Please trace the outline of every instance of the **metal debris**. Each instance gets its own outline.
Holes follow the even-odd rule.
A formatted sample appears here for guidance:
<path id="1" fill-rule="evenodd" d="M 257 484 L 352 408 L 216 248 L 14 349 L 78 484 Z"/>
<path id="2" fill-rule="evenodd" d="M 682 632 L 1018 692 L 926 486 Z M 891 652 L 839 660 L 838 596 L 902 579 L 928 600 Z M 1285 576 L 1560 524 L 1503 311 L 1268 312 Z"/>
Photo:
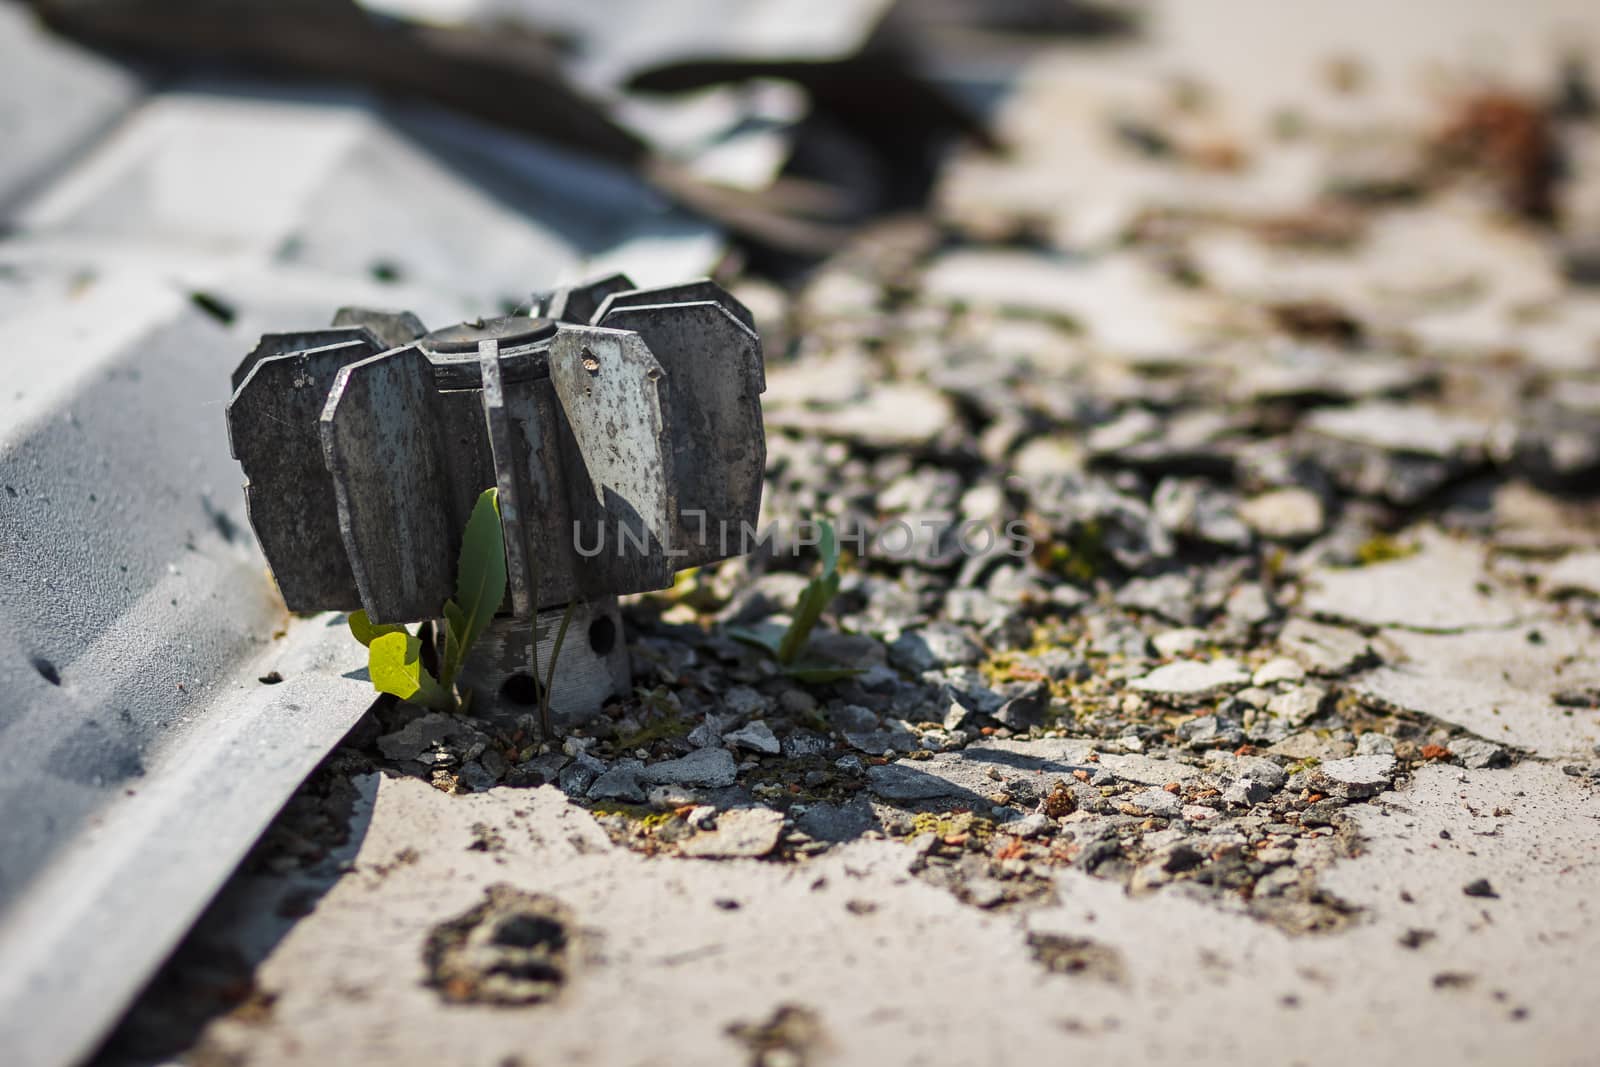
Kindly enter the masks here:
<path id="1" fill-rule="evenodd" d="M 233 453 L 245 469 L 248 514 L 289 609 L 300 612 L 363 609 L 380 624 L 434 618 L 452 592 L 461 531 L 482 488 L 497 485 L 508 567 L 509 605 L 465 663 L 462 682 L 476 693 L 475 707 L 515 711 L 537 702 L 540 682 L 529 673 L 533 641 L 548 660 L 567 604 L 581 601 L 575 641 L 564 645 L 550 704 L 555 712 L 582 716 L 628 685 L 628 666 L 616 596 L 669 587 L 677 570 L 734 556 L 759 512 L 765 451 L 759 396 L 765 385 L 761 345 L 748 309 L 710 280 L 643 290 L 620 274 L 536 297 L 536 314 L 468 322 L 427 333 L 416 316 L 344 308 L 329 329 L 265 335 L 234 373 L 236 391 L 226 410 Z"/>

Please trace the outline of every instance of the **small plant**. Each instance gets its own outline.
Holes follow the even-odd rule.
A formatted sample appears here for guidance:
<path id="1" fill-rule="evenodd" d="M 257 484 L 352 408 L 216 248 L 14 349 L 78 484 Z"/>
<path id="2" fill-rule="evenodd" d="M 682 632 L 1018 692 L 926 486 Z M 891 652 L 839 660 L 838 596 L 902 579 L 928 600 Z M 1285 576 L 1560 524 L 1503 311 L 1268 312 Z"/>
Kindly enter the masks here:
<path id="1" fill-rule="evenodd" d="M 735 639 L 762 649 L 772 655 L 789 675 L 803 682 L 820 683 L 842 680 L 860 673 L 860 669 L 800 661 L 800 656 L 816 623 L 838 592 L 841 579 L 837 569 L 838 559 L 837 539 L 832 523 L 820 519 L 819 553 L 822 561 L 822 571 L 807 584 L 800 596 L 787 629 L 770 624 L 759 628 L 733 628 L 729 632 Z"/>
<path id="2" fill-rule="evenodd" d="M 375 689 L 415 704 L 444 711 L 465 711 L 468 702 L 457 695 L 455 683 L 468 653 L 500 607 L 505 594 L 507 574 L 496 488 L 489 488 L 479 496 L 466 527 L 458 563 L 456 595 L 443 603 L 444 645 L 437 679 L 421 662 L 422 641 L 401 625 L 372 623 L 363 609 L 349 616 L 350 631 L 369 651 L 369 676 Z"/>
<path id="3" fill-rule="evenodd" d="M 568 603 L 552 646 L 551 657 L 539 694 L 539 710 L 542 734 L 546 738 L 552 737 L 552 726 L 550 717 L 551 699 L 556 667 L 576 604 L 576 600 Z M 537 634 L 532 642 L 531 663 L 533 676 L 537 680 L 539 676 L 539 664 Z"/>

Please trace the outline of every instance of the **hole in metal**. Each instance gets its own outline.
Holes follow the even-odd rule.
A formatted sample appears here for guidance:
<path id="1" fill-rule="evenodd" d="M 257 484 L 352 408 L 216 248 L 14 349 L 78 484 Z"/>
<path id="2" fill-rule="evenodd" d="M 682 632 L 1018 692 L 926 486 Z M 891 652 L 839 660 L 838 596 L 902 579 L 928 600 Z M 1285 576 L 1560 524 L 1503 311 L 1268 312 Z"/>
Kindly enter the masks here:
<path id="1" fill-rule="evenodd" d="M 538 704 L 542 687 L 536 678 L 526 672 L 516 672 L 505 679 L 499 690 L 499 695 L 502 700 L 512 705 L 530 707 Z"/>
<path id="2" fill-rule="evenodd" d="M 588 630 L 588 639 L 591 648 L 597 656 L 605 656 L 611 651 L 615 643 L 616 635 L 616 628 L 612 619 L 607 616 L 601 616 L 591 623 Z"/>

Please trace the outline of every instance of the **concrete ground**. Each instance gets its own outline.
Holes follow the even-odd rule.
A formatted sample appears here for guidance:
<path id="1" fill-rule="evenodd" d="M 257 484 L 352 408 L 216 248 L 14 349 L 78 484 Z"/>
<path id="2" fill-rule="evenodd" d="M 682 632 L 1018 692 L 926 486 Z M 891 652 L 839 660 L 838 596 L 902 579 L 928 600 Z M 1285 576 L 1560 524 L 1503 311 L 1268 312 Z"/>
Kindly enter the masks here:
<path id="1" fill-rule="evenodd" d="M 1513 770 L 1471 772 L 1430 766 L 1405 789 L 1359 810 L 1363 854 L 1333 866 L 1324 883 L 1361 912 L 1358 921 L 1336 936 L 1295 938 L 1249 917 L 1171 894 L 1132 898 L 1116 885 L 1070 869 L 1058 874 L 1050 901 L 998 914 L 975 908 L 915 876 L 916 851 L 893 841 L 860 841 L 803 864 L 647 858 L 617 846 L 554 787 L 451 798 L 412 779 L 361 778 L 354 818 L 362 836 L 339 853 L 348 870 L 324 895 L 295 906 L 296 886 L 271 877 L 238 879 L 210 920 L 247 947 L 273 946 L 254 981 L 270 1004 L 214 1022 L 194 1052 L 199 1061 L 520 1064 L 975 1063 L 1035 1055 L 1085 1056 L 1102 1063 L 1433 1063 L 1593 1063 L 1592 1007 L 1600 924 L 1591 892 L 1600 868 L 1596 839 L 1600 800 L 1555 768 L 1527 762 Z M 559 900 L 571 913 L 568 975 L 554 1003 L 517 1007 L 451 1004 L 429 986 L 420 948 L 436 925 L 469 911 L 501 883 Z M 312 912 L 284 929 L 284 907 Z M 1463 891 L 1486 878 L 1495 897 Z"/>
<path id="2" fill-rule="evenodd" d="M 1566 60 L 1600 46 L 1594 5 L 1175 3 L 1157 5 L 1139 42 L 1065 48 L 1032 66 L 998 118 L 1013 154 L 953 160 L 928 218 L 869 232 L 794 293 L 749 276 L 733 286 L 755 309 L 768 349 L 769 513 L 1025 518 L 1048 549 L 1012 569 L 859 561 L 818 646 L 864 674 L 837 685 L 798 684 L 723 633 L 785 610 L 803 578 L 780 566 L 734 564 L 627 610 L 637 693 L 561 743 L 383 707 L 303 790 L 103 1053 L 105 1062 L 587 1064 L 979 1064 L 1025 1057 L 1115 1063 L 1589 1064 L 1600 1060 L 1590 1016 L 1600 985 L 1600 748 L 1600 508 L 1600 303 L 1585 256 L 1600 232 L 1600 138 L 1593 116 L 1543 117 Z M 1558 181 L 1525 155 L 1557 138 L 1568 166 Z"/>

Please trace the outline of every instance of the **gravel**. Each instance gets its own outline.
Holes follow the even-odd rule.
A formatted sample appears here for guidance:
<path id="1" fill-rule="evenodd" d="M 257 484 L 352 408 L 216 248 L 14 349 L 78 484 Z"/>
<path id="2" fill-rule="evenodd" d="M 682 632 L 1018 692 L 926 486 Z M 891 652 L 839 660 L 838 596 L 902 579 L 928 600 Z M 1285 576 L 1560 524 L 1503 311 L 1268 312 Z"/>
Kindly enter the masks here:
<path id="1" fill-rule="evenodd" d="M 1201 701 L 1250 684 L 1251 678 L 1236 660 L 1220 659 L 1210 661 L 1184 660 L 1163 666 L 1131 682 L 1129 688 L 1158 697 L 1184 703 Z"/>
<path id="2" fill-rule="evenodd" d="M 1317 770 L 1319 778 L 1326 782 L 1331 793 L 1349 799 L 1357 799 L 1371 796 L 1390 787 L 1396 772 L 1397 760 L 1393 755 L 1364 755 L 1332 760 L 1320 764 Z"/>

